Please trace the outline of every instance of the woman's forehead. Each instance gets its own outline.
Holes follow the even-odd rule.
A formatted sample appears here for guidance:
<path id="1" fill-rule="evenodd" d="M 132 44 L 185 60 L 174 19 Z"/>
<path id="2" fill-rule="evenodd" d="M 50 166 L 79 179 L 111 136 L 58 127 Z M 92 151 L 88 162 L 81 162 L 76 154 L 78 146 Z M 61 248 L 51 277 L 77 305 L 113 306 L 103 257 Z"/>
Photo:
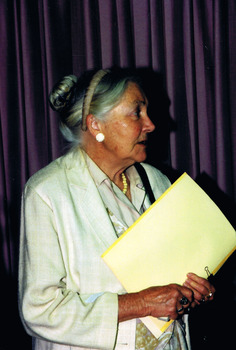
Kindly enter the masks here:
<path id="1" fill-rule="evenodd" d="M 121 100 L 121 102 L 123 102 L 125 101 L 135 106 L 136 105 L 147 105 L 148 103 L 147 99 L 144 93 L 140 87 L 135 83 L 130 83 L 125 91 L 125 92 Z"/>

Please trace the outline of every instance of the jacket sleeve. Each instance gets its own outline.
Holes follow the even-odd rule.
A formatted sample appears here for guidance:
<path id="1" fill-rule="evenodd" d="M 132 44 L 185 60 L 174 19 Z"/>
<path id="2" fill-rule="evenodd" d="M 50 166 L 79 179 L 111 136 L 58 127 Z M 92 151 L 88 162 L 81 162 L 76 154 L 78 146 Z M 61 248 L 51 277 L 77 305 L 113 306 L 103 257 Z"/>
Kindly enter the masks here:
<path id="1" fill-rule="evenodd" d="M 63 261 L 63 255 L 57 233 L 53 212 L 49 201 L 45 201 L 36 191 L 26 186 L 22 201 L 20 249 L 19 270 L 19 307 L 21 318 L 27 332 L 31 335 L 53 342 L 74 346 L 86 347 L 91 348 L 96 344 L 96 348 L 105 349 L 113 349 L 117 335 L 118 301 L 117 294 L 108 292 L 101 293 L 96 296 L 92 295 L 82 295 L 76 291 L 67 289 L 65 267 Z"/>

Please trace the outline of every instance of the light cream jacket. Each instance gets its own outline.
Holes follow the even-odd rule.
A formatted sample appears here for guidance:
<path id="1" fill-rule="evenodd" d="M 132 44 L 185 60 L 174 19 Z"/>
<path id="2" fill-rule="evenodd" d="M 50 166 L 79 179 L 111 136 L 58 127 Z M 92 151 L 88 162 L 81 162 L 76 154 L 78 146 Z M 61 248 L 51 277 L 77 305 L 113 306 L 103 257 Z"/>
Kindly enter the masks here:
<path id="1" fill-rule="evenodd" d="M 56 160 L 35 174 L 27 183 L 23 194 L 22 207 L 19 270 L 19 307 L 21 318 L 26 330 L 34 339 L 34 346 L 36 350 L 103 349 L 134 349 L 136 319 L 118 324 L 118 294 L 126 293 L 122 286 L 101 258 L 102 253 L 117 239 L 116 234 L 98 191 L 88 170 L 81 150 L 68 154 Z M 150 180 L 156 199 L 170 186 L 169 180 L 161 173 L 150 165 L 144 164 Z"/>

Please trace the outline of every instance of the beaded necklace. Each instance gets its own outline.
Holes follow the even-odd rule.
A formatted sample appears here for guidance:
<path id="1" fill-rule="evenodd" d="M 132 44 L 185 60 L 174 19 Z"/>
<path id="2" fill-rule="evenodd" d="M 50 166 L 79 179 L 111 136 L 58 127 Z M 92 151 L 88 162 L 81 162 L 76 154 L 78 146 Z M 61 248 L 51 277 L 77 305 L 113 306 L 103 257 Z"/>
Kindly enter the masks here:
<path id="1" fill-rule="evenodd" d="M 128 187 L 127 181 L 126 177 L 124 173 L 122 173 L 121 176 L 122 176 L 123 186 L 123 191 L 122 191 L 125 195 L 127 193 Z"/>

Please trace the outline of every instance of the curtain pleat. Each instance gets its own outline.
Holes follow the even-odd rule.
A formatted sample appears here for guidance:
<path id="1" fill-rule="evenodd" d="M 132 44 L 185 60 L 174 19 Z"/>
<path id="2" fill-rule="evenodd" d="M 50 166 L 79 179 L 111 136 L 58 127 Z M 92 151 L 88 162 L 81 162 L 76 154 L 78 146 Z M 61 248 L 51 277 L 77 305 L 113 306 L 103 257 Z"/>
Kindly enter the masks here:
<path id="1" fill-rule="evenodd" d="M 159 166 L 160 158 L 165 159 L 165 166 L 181 172 L 186 171 L 194 178 L 204 173 L 232 200 L 236 200 L 236 67 L 236 4 L 234 0 L 225 1 L 219 0 L 202 1 L 188 0 L 179 1 L 171 0 L 69 0 L 43 0 L 33 1 L 1 0 L 0 5 L 0 220 L 1 236 L 0 241 L 1 271 L 7 276 L 17 279 L 18 246 L 20 217 L 20 204 L 22 189 L 28 178 L 38 170 L 63 153 L 65 145 L 59 132 L 57 115 L 49 108 L 48 95 L 51 88 L 62 76 L 69 74 L 80 75 L 84 70 L 116 66 L 136 68 L 142 73 L 146 73 L 147 87 L 152 96 L 150 110 L 157 129 L 151 141 L 150 158 L 154 166 Z M 168 143 L 164 144 L 168 132 L 170 132 Z M 168 147 L 170 156 L 165 156 Z M 158 157 L 161 152 L 164 156 Z"/>
<path id="2" fill-rule="evenodd" d="M 192 3 L 188 1 L 185 1 L 183 11 L 183 24 L 185 29 L 183 33 L 184 48 L 184 68 L 185 86 L 187 107 L 188 123 L 189 132 L 190 138 L 189 146 L 190 150 L 191 168 L 191 173 L 195 175 L 199 173 L 200 169 L 199 148 L 198 121 L 197 105 L 196 96 L 196 66 L 195 57 L 194 36 L 193 13 Z"/>
<path id="3" fill-rule="evenodd" d="M 148 68 L 163 76 L 163 83 L 170 101 L 170 115 L 176 126 L 176 130 L 170 134 L 170 152 L 171 166 L 181 171 L 187 171 L 193 178 L 204 171 L 216 181 L 220 188 L 235 199 L 235 91 L 233 79 L 235 75 L 235 3 L 231 1 L 223 2 L 219 0 L 202 2 L 186 0 L 179 2 L 170 0 L 162 1 L 146 0 L 141 2 L 137 0 L 97 1 L 74 1 L 40 0 L 36 2 L 20 1 L 1 1 L 1 80 L 0 84 L 1 104 L 2 161 L 4 166 L 0 169 L 6 179 L 5 190 L 8 202 L 12 202 L 16 192 L 18 203 L 22 188 L 28 177 L 62 153 L 64 144 L 58 129 L 58 120 L 56 114 L 50 110 L 48 103 L 48 94 L 54 83 L 64 75 L 73 73 L 79 75 L 86 69 L 114 66 Z M 158 117 L 158 105 L 155 113 Z"/>

